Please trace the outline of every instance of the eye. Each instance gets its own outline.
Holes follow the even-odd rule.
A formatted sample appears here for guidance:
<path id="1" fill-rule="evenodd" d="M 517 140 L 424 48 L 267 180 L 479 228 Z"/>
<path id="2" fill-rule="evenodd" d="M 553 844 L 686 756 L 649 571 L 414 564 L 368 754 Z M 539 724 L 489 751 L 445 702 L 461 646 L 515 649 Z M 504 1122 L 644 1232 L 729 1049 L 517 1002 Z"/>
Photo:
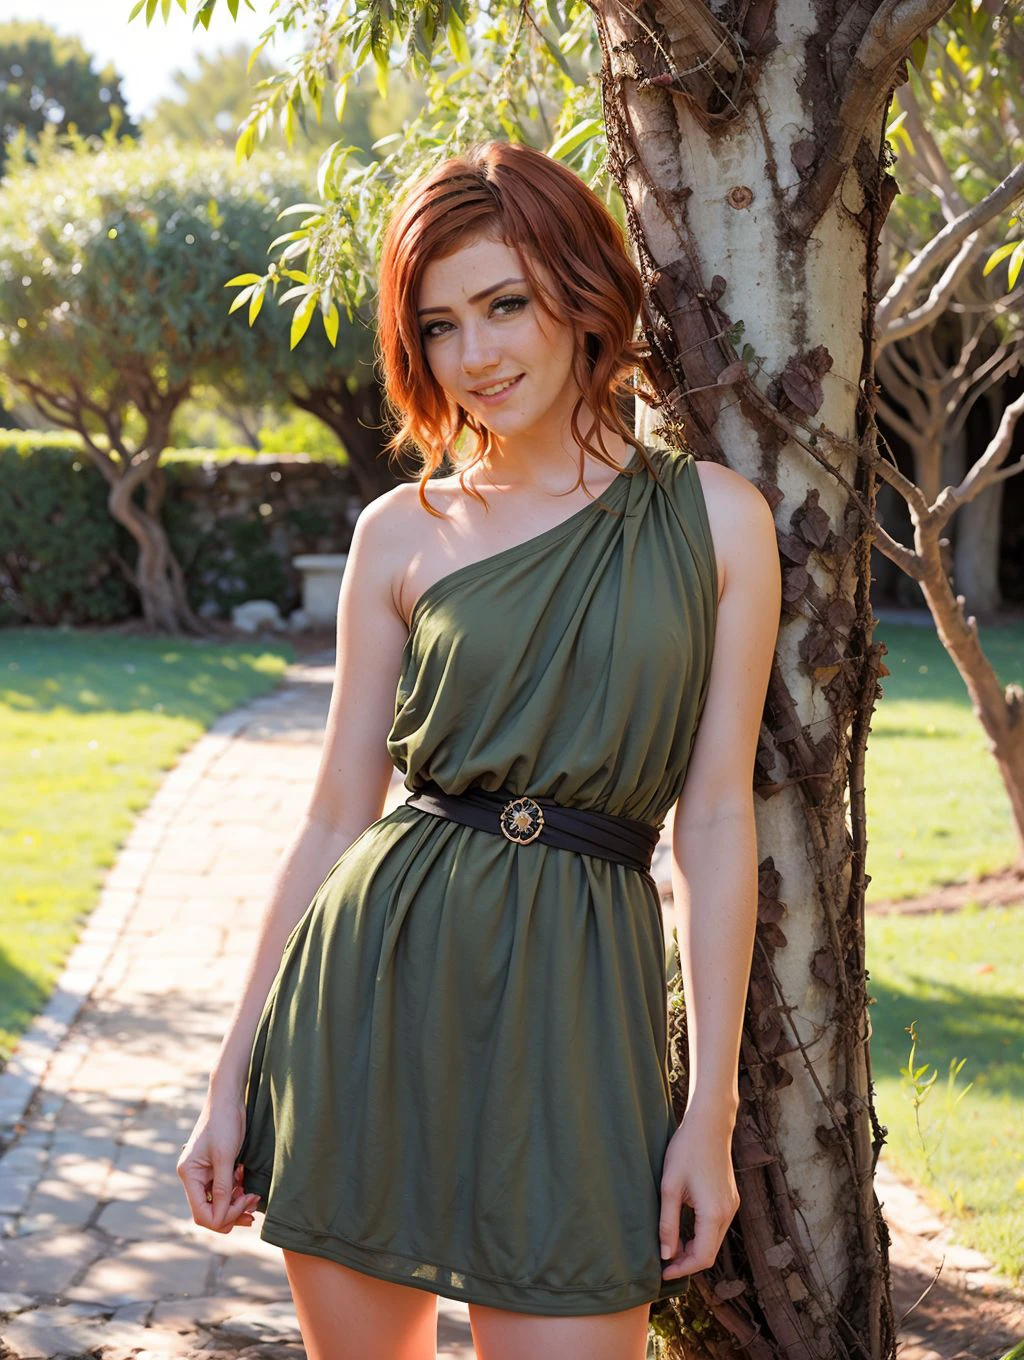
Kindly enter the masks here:
<path id="1" fill-rule="evenodd" d="M 527 304 L 527 299 L 519 295 L 507 295 L 493 301 L 489 310 L 493 311 L 498 308 L 502 308 L 502 315 L 514 315 Z M 438 321 L 421 328 L 421 334 L 424 339 L 431 339 L 444 332 L 438 332 L 435 328 L 439 326 L 444 326 L 450 324 L 442 321 Z M 511 305 L 511 310 L 504 309 Z"/>

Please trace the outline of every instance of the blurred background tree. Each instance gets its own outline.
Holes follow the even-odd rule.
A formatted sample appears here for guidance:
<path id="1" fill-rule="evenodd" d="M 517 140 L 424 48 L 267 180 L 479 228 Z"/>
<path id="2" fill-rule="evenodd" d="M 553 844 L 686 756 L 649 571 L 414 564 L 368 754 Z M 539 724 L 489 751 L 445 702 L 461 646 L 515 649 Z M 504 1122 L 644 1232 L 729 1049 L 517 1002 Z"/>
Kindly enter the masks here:
<path id="1" fill-rule="evenodd" d="M 127 111 L 118 74 L 110 63 L 96 70 L 94 60 L 76 37 L 63 35 L 40 21 L 14 21 L 0 24 L 0 175 L 4 170 L 7 143 L 21 131 L 32 142 L 48 126 L 66 133 L 72 126 L 82 135 L 101 134 L 113 128 L 120 137 L 135 137 L 139 130 Z"/>

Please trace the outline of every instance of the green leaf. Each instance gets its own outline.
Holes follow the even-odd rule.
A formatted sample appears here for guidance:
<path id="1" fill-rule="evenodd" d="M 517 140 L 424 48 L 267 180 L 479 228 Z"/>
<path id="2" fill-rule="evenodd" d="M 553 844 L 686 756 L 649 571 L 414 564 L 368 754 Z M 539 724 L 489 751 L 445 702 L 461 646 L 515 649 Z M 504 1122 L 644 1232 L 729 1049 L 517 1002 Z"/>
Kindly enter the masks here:
<path id="1" fill-rule="evenodd" d="M 887 138 L 892 135 L 895 131 L 901 127 L 907 116 L 907 110 L 903 110 L 887 125 L 885 134 Z"/>
<path id="2" fill-rule="evenodd" d="M 387 54 L 375 51 L 373 56 L 375 67 L 375 84 L 382 100 L 388 101 L 388 83 L 389 67 Z"/>
<path id="3" fill-rule="evenodd" d="M 232 20 L 237 20 L 238 8 L 239 0 L 227 0 L 228 9 Z"/>
<path id="4" fill-rule="evenodd" d="M 323 204 L 313 204 L 304 202 L 288 206 L 278 214 L 278 219 L 290 215 L 300 212 L 305 212 L 314 214 L 321 217 L 323 213 Z"/>
<path id="5" fill-rule="evenodd" d="M 279 306 L 296 297 L 305 297 L 309 295 L 310 291 L 310 286 L 308 282 L 289 289 L 283 294 L 279 300 Z"/>
<path id="6" fill-rule="evenodd" d="M 268 37 L 264 36 L 253 50 L 248 60 L 247 67 L 247 74 L 251 74 L 254 65 L 266 45 Z"/>
<path id="7" fill-rule="evenodd" d="M 241 291 L 232 302 L 229 308 L 229 316 L 244 304 L 253 292 L 256 285 L 251 285 Z"/>
<path id="8" fill-rule="evenodd" d="M 242 129 L 237 138 L 235 152 L 237 165 L 241 165 L 242 161 L 248 158 L 255 149 L 257 129 L 255 123 L 250 123 Z"/>
<path id="9" fill-rule="evenodd" d="M 284 133 L 289 149 L 293 148 L 297 121 L 294 103 L 290 99 L 285 108 L 282 123 Z"/>
<path id="10" fill-rule="evenodd" d="M 332 347 L 336 346 L 340 320 L 337 306 L 332 302 L 327 312 L 322 314 L 324 330 Z"/>
<path id="11" fill-rule="evenodd" d="M 135 19 L 138 15 L 146 6 L 147 0 L 137 0 L 137 3 L 133 7 L 127 22 L 130 22 Z"/>
<path id="12" fill-rule="evenodd" d="M 339 123 L 343 120 L 347 97 L 348 81 L 339 81 L 335 91 L 334 100 L 334 110 L 336 119 Z"/>
<path id="13" fill-rule="evenodd" d="M 928 34 L 926 33 L 915 39 L 911 45 L 910 52 L 911 60 L 913 65 L 918 72 L 923 71 L 928 49 Z"/>
<path id="14" fill-rule="evenodd" d="M 600 119 L 590 118 L 582 121 L 555 141 L 546 153 L 553 159 L 563 160 L 581 146 L 593 139 L 603 129 Z"/>
<path id="15" fill-rule="evenodd" d="M 1022 266 L 1024 263 L 1024 240 L 1017 245 L 1010 258 L 1008 273 L 1008 287 L 1013 290 Z"/>
<path id="16" fill-rule="evenodd" d="M 1015 242 L 1009 242 L 998 247 L 989 258 L 983 269 L 983 276 L 987 276 L 1000 262 L 1019 248 L 1019 243 Z"/>
<path id="17" fill-rule="evenodd" d="M 265 285 L 256 289 L 251 298 L 248 316 L 248 323 L 251 328 L 257 318 L 262 307 L 265 295 Z"/>
<path id="18" fill-rule="evenodd" d="M 559 46 L 553 42 L 545 32 L 541 30 L 541 36 L 547 48 L 561 69 L 569 78 L 574 80 L 574 75 Z"/>
<path id="19" fill-rule="evenodd" d="M 257 284 L 261 282 L 261 276 L 254 273 L 244 273 L 236 276 L 226 282 L 223 286 L 225 287 L 249 284 Z"/>
<path id="20" fill-rule="evenodd" d="M 290 331 L 290 349 L 294 350 L 308 329 L 319 295 L 315 292 L 311 292 L 305 300 L 297 307 L 292 319 Z"/>
<path id="21" fill-rule="evenodd" d="M 268 252 L 274 249 L 278 246 L 287 242 L 307 237 L 308 233 L 301 229 L 280 235 L 273 240 L 267 247 Z"/>
<path id="22" fill-rule="evenodd" d="M 457 61 L 462 65 L 468 65 L 470 61 L 470 55 L 465 26 L 461 17 L 453 4 L 449 14 L 447 28 L 450 47 Z"/>
<path id="23" fill-rule="evenodd" d="M 161 0 L 161 9 L 162 17 L 165 23 L 169 20 L 171 9 L 171 0 Z"/>
<path id="24" fill-rule="evenodd" d="M 156 12 L 158 0 L 146 0 L 146 20 L 147 26 L 150 24 Z"/>

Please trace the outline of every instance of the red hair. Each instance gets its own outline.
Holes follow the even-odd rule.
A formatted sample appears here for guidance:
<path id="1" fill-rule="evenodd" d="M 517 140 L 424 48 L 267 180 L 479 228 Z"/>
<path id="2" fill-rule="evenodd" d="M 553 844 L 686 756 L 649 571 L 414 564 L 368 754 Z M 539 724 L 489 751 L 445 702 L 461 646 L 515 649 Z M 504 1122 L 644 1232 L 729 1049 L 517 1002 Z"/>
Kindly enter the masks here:
<path id="1" fill-rule="evenodd" d="M 453 405 L 427 364 L 415 305 L 426 265 L 480 238 L 498 239 L 520 254 L 525 272 L 543 311 L 558 324 L 575 324 L 586 343 L 576 348 L 572 372 L 582 394 L 572 410 L 571 428 L 578 445 L 610 466 L 600 428 L 610 426 L 648 462 L 646 452 L 619 416 L 619 401 L 629 392 L 658 404 L 657 396 L 629 381 L 637 366 L 646 374 L 646 346 L 633 338 L 644 301 L 642 280 L 628 253 L 619 226 L 597 196 L 567 167 L 529 146 L 495 140 L 471 145 L 463 154 L 448 159 L 413 183 L 393 210 L 384 231 L 379 269 L 378 348 L 386 403 L 397 416 L 400 427 L 384 448 L 393 457 L 408 440 L 418 447 L 422 464 L 419 499 L 429 513 L 440 514 L 425 500 L 424 486 L 448 454 L 461 474 L 488 455 L 494 444 L 492 433 L 460 405 Z M 460 463 L 451 448 L 466 428 L 476 435 L 476 450 Z M 585 401 L 595 419 L 588 436 L 582 436 L 577 419 Z M 533 265 L 539 260 L 554 283 L 554 297 L 544 291 Z M 596 429 L 599 450 L 588 443 Z"/>

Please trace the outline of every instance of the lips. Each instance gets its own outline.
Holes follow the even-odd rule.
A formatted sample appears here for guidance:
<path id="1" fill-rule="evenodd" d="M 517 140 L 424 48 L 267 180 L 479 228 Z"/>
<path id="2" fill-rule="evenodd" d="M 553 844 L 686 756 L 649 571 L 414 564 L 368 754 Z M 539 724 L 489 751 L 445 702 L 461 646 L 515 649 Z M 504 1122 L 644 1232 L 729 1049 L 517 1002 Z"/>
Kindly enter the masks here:
<path id="1" fill-rule="evenodd" d="M 492 388 L 501 383 L 507 384 L 496 392 L 490 392 L 478 390 L 472 390 L 474 395 L 486 399 L 502 395 L 507 391 L 511 391 L 513 386 L 520 380 L 523 375 L 521 374 L 511 379 L 497 380 L 493 383 L 486 384 L 486 388 Z"/>

